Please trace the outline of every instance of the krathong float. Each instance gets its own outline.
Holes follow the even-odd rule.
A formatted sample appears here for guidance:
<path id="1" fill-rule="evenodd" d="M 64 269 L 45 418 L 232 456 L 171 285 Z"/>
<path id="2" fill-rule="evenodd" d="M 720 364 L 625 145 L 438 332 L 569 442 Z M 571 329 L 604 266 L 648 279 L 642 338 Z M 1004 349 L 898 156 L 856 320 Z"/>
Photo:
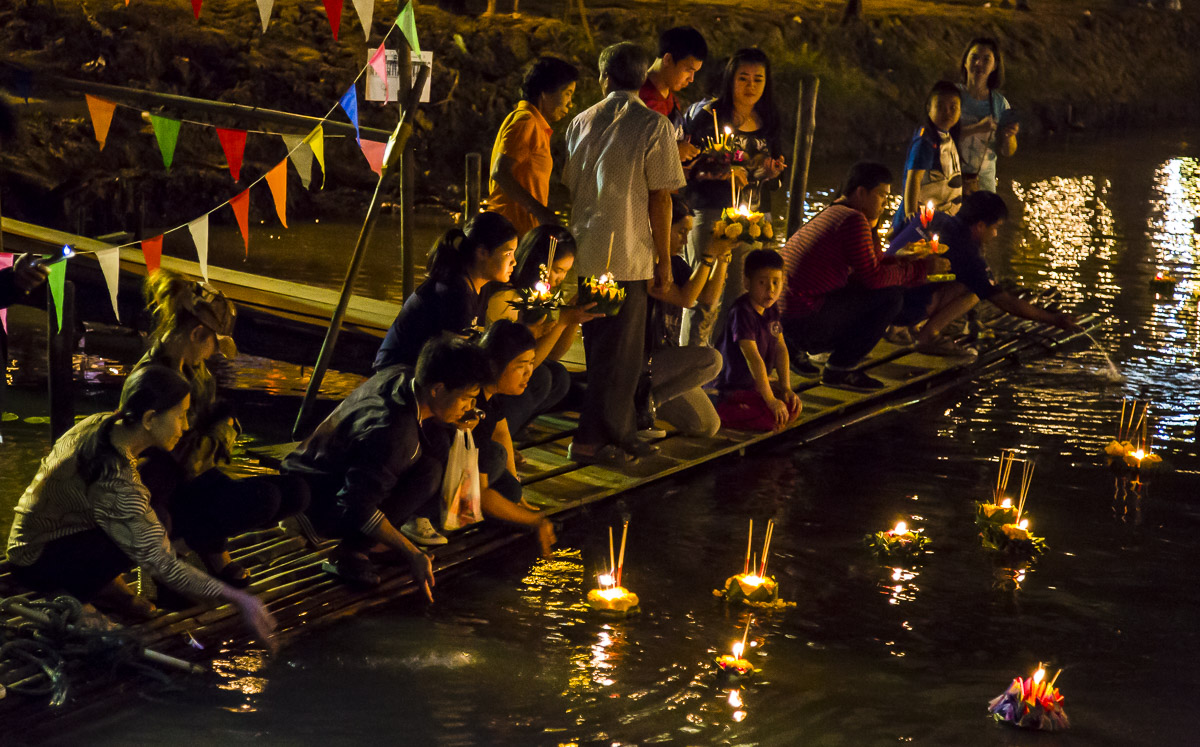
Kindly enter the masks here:
<path id="1" fill-rule="evenodd" d="M 714 225 L 713 232 L 715 237 L 722 237 L 747 244 L 752 250 L 763 248 L 765 241 L 773 239 L 774 232 L 769 220 L 766 220 L 763 213 L 752 211 L 745 205 L 741 205 L 735 208 L 727 208 L 723 210 L 721 217 Z"/>
<path id="2" fill-rule="evenodd" d="M 532 311 L 548 313 L 555 311 L 566 305 L 562 291 L 553 289 L 550 282 L 550 276 L 554 261 L 558 242 L 556 235 L 549 238 L 549 248 L 547 262 L 539 267 L 539 281 L 531 288 L 516 288 L 517 298 L 509 302 L 514 309 L 521 312 L 528 312 Z"/>
<path id="3" fill-rule="evenodd" d="M 924 552 L 931 540 L 918 529 L 909 529 L 905 521 L 899 521 L 893 529 L 869 534 L 863 540 L 866 547 L 881 561 L 916 561 Z"/>
<path id="4" fill-rule="evenodd" d="M 778 598 L 778 584 L 775 578 L 767 575 L 766 571 L 770 544 L 773 537 L 774 521 L 769 519 L 765 534 L 760 565 L 756 556 L 752 563 L 753 521 L 751 518 L 743 572 L 726 579 L 723 589 L 714 589 L 713 594 L 727 602 L 740 603 L 750 606 L 765 608 L 781 608 L 795 606 L 795 603 L 783 601 Z"/>
<path id="5" fill-rule="evenodd" d="M 577 303 L 581 306 L 586 306 L 592 302 L 596 305 L 591 309 L 592 313 L 614 316 L 618 314 L 626 297 L 625 289 L 621 288 L 609 270 L 615 234 L 610 234 L 610 241 L 605 271 L 599 277 L 591 276 L 581 280 Z"/>
<path id="6" fill-rule="evenodd" d="M 627 520 L 623 529 L 619 556 L 614 556 L 613 534 L 611 526 L 609 530 L 610 567 L 608 572 L 600 575 L 598 579 L 599 587 L 588 592 L 587 603 L 596 612 L 605 616 L 622 617 L 638 613 L 639 597 L 621 586 L 624 556 L 628 526 Z"/>
<path id="7" fill-rule="evenodd" d="M 1177 278 L 1162 271 L 1158 271 L 1155 275 L 1149 282 L 1151 288 L 1159 293 L 1169 293 L 1173 292 L 1178 282 Z"/>
<path id="8" fill-rule="evenodd" d="M 729 174 L 736 155 L 731 128 L 726 127 L 723 135 L 718 125 L 716 112 L 712 111 L 714 126 L 713 136 L 704 140 L 703 148 L 691 165 L 690 169 L 693 176 L 702 175 L 711 178 L 723 179 Z"/>
<path id="9" fill-rule="evenodd" d="M 719 676 L 727 682 L 736 682 L 747 678 L 760 670 L 756 669 L 750 661 L 744 658 L 748 641 L 748 633 L 753 620 L 753 615 L 748 620 L 742 640 L 733 644 L 731 654 L 725 654 L 718 657 L 715 662 Z"/>
<path id="10" fill-rule="evenodd" d="M 1029 518 L 1023 513 L 1035 466 L 1032 461 L 1017 459 L 1013 451 L 1005 450 L 1001 453 L 998 475 L 992 503 L 977 503 L 976 522 L 983 546 L 987 549 L 1015 557 L 1033 557 L 1044 553 L 1047 548 L 1044 539 L 1031 534 Z M 1022 479 L 1016 507 L 1012 506 L 1012 499 L 1005 496 L 1012 467 L 1015 462 L 1022 463 Z"/>
<path id="11" fill-rule="evenodd" d="M 988 711 L 997 722 L 1010 724 L 1019 728 L 1055 732 L 1070 729 L 1070 722 L 1062 704 L 1064 699 L 1059 690 L 1054 686 L 1062 669 L 1048 683 L 1044 683 L 1045 671 L 1039 662 L 1038 670 L 1030 677 L 1025 679 L 1017 677 L 1003 694 L 990 701 Z"/>
<path id="12" fill-rule="evenodd" d="M 1137 477 L 1144 480 L 1146 472 L 1153 471 L 1161 465 L 1163 459 L 1152 451 L 1152 438 L 1149 426 L 1149 401 L 1123 400 L 1117 436 L 1109 442 L 1104 451 L 1109 466 L 1119 473 L 1131 472 Z"/>

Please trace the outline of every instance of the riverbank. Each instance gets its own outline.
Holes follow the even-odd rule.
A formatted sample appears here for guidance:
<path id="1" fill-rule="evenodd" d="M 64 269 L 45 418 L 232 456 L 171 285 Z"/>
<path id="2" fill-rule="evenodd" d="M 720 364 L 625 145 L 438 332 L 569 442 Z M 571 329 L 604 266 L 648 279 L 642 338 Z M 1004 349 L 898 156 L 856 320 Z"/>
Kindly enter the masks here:
<path id="1" fill-rule="evenodd" d="M 872 156 L 896 163 L 919 114 L 922 93 L 939 77 L 953 78 L 963 45 L 975 35 L 999 37 L 1007 52 L 1008 78 L 1004 90 L 1020 115 L 1024 143 L 1056 137 L 1074 128 L 1105 129 L 1187 121 L 1200 110 L 1193 94 L 1200 79 L 1200 61 L 1184 52 L 1200 30 L 1197 13 L 1061 4 L 1027 13 L 988 7 L 897 0 L 867 4 L 863 21 L 842 26 L 840 4 L 813 2 L 726 4 L 719 0 L 701 3 L 622 2 L 619 7 L 589 7 L 588 27 L 596 49 L 625 38 L 652 46 L 656 27 L 688 22 L 706 31 L 713 58 L 687 97 L 699 98 L 722 58 L 739 47 L 756 44 L 772 56 L 776 93 L 788 133 L 793 132 L 798 83 L 804 75 L 820 75 L 815 157 Z M 336 101 L 368 54 L 358 22 L 346 11 L 336 43 L 320 6 L 291 0 L 276 2 L 272 25 L 263 35 L 255 5 L 210 1 L 197 22 L 184 4 L 146 0 L 130 5 L 68 1 L 53 6 L 27 5 L 0 10 L 0 44 L 9 60 L 70 77 L 322 116 Z M 99 153 L 82 100 L 18 102 L 22 134 L 0 154 L 5 215 L 89 234 L 177 224 L 228 199 L 233 190 L 216 137 L 185 124 L 171 172 L 165 171 L 150 126 L 128 110 L 118 110 L 105 149 Z M 489 152 L 495 129 L 514 103 L 523 67 L 540 53 L 556 53 L 576 62 L 584 73 L 575 99 L 581 108 L 598 99 L 594 50 L 575 12 L 564 22 L 557 6 L 542 9 L 556 16 L 464 16 L 423 5 L 418 9 L 419 36 L 435 56 L 431 101 L 418 112 L 416 137 L 419 201 L 453 208 L 459 203 L 465 153 Z M 330 173 L 321 191 L 289 190 L 290 215 L 360 216 L 374 177 L 350 141 L 329 142 Z M 241 184 L 257 177 L 287 153 L 279 137 L 250 136 Z M 390 128 L 395 109 L 363 103 L 363 125 Z M 270 219 L 273 207 L 265 189 L 255 191 L 251 216 Z M 371 37 L 376 45 L 392 20 L 379 11 Z M 225 119 L 211 124 L 246 127 L 254 124 Z"/>

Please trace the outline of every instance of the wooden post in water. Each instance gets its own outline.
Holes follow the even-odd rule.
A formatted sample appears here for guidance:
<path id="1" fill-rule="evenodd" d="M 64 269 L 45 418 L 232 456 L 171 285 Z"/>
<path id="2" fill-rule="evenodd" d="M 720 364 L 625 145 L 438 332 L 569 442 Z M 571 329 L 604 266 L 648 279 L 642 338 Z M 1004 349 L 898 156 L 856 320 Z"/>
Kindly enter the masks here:
<path id="1" fill-rule="evenodd" d="M 819 85 L 819 77 L 812 75 L 802 77 L 797 115 L 796 133 L 791 161 L 792 168 L 789 193 L 790 194 L 785 241 L 803 224 L 806 199 L 807 184 L 815 127 L 815 110 Z"/>
<path id="2" fill-rule="evenodd" d="M 75 338 L 75 291 L 72 281 L 65 281 L 61 302 L 63 307 L 61 330 L 58 326 L 56 308 L 49 288 L 45 289 L 47 315 L 47 368 L 51 437 L 54 442 L 74 425 L 73 392 L 73 357 Z"/>
<path id="3" fill-rule="evenodd" d="M 481 168 L 481 153 L 467 153 L 465 159 L 465 171 L 464 208 L 462 222 L 464 229 L 466 224 L 473 216 L 479 212 L 481 199 L 481 185 L 482 179 Z"/>
<path id="4" fill-rule="evenodd" d="M 415 258 L 413 252 L 413 190 L 415 186 L 415 163 L 406 137 L 402 151 L 399 155 L 398 170 L 401 174 L 400 213 L 401 218 L 400 233 L 402 281 L 402 293 L 404 298 L 411 294 L 415 287 Z M 400 91 L 411 91 L 413 87 L 411 56 L 411 48 L 403 35 L 399 45 L 400 55 Z M 419 87 L 404 116 L 411 119 L 410 113 L 419 101 L 421 92 Z"/>
<path id="5" fill-rule="evenodd" d="M 305 435 L 312 406 L 319 392 L 323 377 L 329 366 L 367 245 L 378 217 L 379 200 L 385 180 L 394 173 L 400 171 L 400 156 L 411 133 L 411 119 L 429 72 L 428 66 L 422 65 L 408 92 L 402 116 L 391 135 L 379 178 L 352 254 L 352 258 L 320 352 L 307 385 L 305 394 L 292 431 L 293 438 L 300 439 Z"/>

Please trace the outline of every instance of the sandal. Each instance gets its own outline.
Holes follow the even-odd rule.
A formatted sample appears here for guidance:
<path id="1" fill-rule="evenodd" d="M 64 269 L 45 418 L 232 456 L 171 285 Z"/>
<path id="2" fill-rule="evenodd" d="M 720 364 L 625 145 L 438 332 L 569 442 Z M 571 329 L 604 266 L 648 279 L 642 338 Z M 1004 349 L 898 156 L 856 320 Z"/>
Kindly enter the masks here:
<path id="1" fill-rule="evenodd" d="M 568 449 L 568 459 L 582 465 L 597 465 L 609 467 L 620 467 L 631 466 L 637 462 L 636 456 L 613 444 L 607 444 L 599 448 L 595 452 L 590 454 L 581 452 L 577 450 L 573 442 Z"/>

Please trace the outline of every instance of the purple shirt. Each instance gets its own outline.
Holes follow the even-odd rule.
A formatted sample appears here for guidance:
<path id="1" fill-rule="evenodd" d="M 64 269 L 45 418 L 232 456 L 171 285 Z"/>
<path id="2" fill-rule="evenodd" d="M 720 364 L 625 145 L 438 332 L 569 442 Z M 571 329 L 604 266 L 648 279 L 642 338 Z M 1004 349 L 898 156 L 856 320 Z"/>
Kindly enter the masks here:
<path id="1" fill-rule="evenodd" d="M 775 357 L 778 338 L 782 331 L 778 304 L 773 305 L 760 314 L 753 308 L 748 293 L 744 293 L 734 301 L 728 312 L 726 326 L 716 346 L 724 358 L 724 366 L 718 379 L 718 388 L 724 392 L 736 390 L 755 390 L 755 382 L 739 346 L 740 340 L 751 340 L 755 342 L 759 353 L 770 372 Z"/>

